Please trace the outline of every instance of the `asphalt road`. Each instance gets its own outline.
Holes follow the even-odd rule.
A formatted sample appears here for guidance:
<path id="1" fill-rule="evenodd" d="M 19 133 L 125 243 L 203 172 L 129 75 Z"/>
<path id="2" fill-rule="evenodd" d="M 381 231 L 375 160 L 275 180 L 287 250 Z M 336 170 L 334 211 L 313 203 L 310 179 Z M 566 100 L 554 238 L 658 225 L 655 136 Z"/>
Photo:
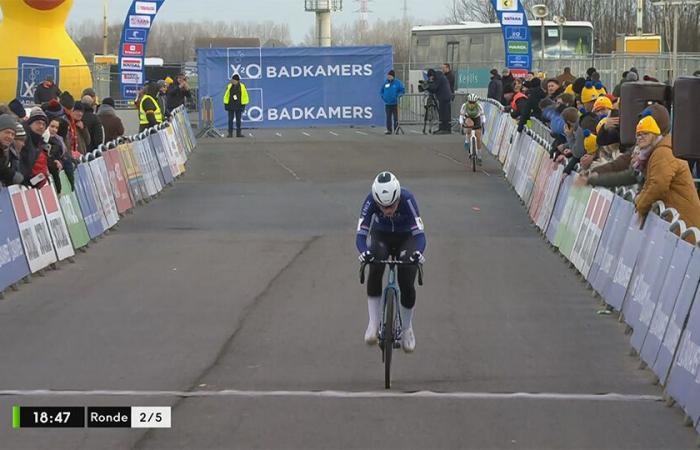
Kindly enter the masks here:
<path id="1" fill-rule="evenodd" d="M 596 315 L 597 304 L 572 271 L 542 240 L 491 158 L 480 173 L 471 173 L 460 164 L 463 154 L 459 136 L 424 136 L 408 130 L 405 136 L 384 136 L 381 129 L 255 131 L 244 139 L 202 141 L 184 178 L 154 201 L 124 219 L 118 229 L 96 243 L 73 264 L 66 264 L 0 300 L 0 449 L 220 449 L 231 448 L 290 449 L 371 448 L 568 449 L 695 448 L 695 431 L 681 426 L 682 412 L 665 406 L 649 372 L 638 369 L 622 327 L 613 317 Z M 365 291 L 358 281 L 354 234 L 360 207 L 376 172 L 390 168 L 416 196 L 428 233 L 424 288 L 419 288 L 415 324 L 417 348 L 413 355 L 397 354 L 394 363 L 394 389 L 386 396 L 379 351 L 362 343 L 367 317 Z M 11 405 L 173 406 L 171 430 L 11 430 Z"/>

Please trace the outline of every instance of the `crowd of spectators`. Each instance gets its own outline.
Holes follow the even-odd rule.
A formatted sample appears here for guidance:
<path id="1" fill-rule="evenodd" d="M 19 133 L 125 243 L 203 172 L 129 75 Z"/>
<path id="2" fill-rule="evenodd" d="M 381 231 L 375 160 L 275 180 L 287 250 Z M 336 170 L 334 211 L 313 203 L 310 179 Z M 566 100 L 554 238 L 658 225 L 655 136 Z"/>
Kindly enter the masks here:
<path id="1" fill-rule="evenodd" d="M 622 86 L 626 83 L 640 81 L 659 82 L 649 75 L 641 76 L 634 67 L 623 74 L 619 83 L 610 90 L 601 83 L 600 74 L 591 66 L 583 76 L 575 77 L 567 67 L 559 76 L 544 80 L 530 72 L 525 79 L 515 79 L 508 69 L 499 74 L 494 68 L 488 92 L 489 97 L 501 103 L 518 123 L 518 133 L 522 131 L 531 118 L 537 118 L 550 128 L 552 140 L 551 157 L 565 166 L 564 175 L 580 172 L 575 184 L 608 187 L 637 186 L 639 191 L 634 203 L 641 217 L 645 217 L 656 201 L 663 201 L 666 207 L 675 208 L 688 227 L 700 227 L 700 201 L 690 168 L 691 162 L 674 157 L 670 113 L 666 102 L 648 102 L 641 114 L 636 118 L 636 142 L 632 145 L 622 145 L 620 129 L 620 104 L 625 101 Z"/>
<path id="2" fill-rule="evenodd" d="M 7 105 L 0 105 L 0 183 L 6 186 L 15 184 L 38 188 L 43 187 L 52 176 L 57 191 L 61 191 L 60 170 L 64 171 L 70 183 L 74 185 L 74 171 L 84 155 L 95 150 L 100 146 L 123 135 L 124 129 L 123 124 L 116 114 L 113 99 L 105 98 L 99 104 L 95 91 L 91 88 L 85 89 L 77 101 L 70 92 L 62 92 L 50 76 L 37 86 L 34 98 L 36 104 L 28 109 L 17 98 Z"/>

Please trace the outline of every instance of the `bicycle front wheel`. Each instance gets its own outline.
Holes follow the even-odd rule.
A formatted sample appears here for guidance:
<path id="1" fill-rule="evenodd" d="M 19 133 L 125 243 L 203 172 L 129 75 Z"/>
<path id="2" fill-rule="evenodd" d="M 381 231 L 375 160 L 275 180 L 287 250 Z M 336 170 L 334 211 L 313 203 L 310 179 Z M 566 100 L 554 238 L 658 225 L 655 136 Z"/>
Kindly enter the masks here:
<path id="1" fill-rule="evenodd" d="M 386 294 L 385 303 L 385 308 L 384 312 L 385 316 L 384 325 L 384 338 L 382 344 L 383 345 L 385 373 L 385 389 L 391 389 L 391 369 L 392 355 L 394 340 L 394 314 L 395 292 L 391 289 L 389 289 Z"/>
<path id="2" fill-rule="evenodd" d="M 473 172 L 476 172 L 477 160 L 478 155 L 477 152 L 477 141 L 475 136 L 472 136 L 470 140 L 470 149 L 471 153 L 472 165 Z"/>

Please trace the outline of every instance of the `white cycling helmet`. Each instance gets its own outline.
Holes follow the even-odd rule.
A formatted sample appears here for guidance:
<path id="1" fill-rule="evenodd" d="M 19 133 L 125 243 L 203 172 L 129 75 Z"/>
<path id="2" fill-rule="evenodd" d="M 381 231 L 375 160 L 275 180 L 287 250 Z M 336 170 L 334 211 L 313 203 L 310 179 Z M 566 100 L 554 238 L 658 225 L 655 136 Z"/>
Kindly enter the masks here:
<path id="1" fill-rule="evenodd" d="M 467 99 L 468 102 L 477 102 L 478 99 L 476 94 L 470 93 L 472 94 L 468 94 Z"/>
<path id="2" fill-rule="evenodd" d="M 378 174 L 373 183 L 372 188 L 373 199 L 381 206 L 388 207 L 396 203 L 400 199 L 401 189 L 399 181 L 391 172 L 385 171 Z"/>

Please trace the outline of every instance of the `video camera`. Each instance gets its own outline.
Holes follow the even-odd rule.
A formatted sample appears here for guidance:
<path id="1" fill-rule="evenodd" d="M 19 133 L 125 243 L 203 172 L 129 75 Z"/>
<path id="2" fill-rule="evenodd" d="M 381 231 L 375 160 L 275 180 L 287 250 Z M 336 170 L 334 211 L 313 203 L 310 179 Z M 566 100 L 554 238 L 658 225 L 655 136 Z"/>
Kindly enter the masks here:
<path id="1" fill-rule="evenodd" d="M 419 80 L 418 83 L 418 91 L 422 93 L 431 89 L 434 84 L 434 82 L 429 80 Z"/>

